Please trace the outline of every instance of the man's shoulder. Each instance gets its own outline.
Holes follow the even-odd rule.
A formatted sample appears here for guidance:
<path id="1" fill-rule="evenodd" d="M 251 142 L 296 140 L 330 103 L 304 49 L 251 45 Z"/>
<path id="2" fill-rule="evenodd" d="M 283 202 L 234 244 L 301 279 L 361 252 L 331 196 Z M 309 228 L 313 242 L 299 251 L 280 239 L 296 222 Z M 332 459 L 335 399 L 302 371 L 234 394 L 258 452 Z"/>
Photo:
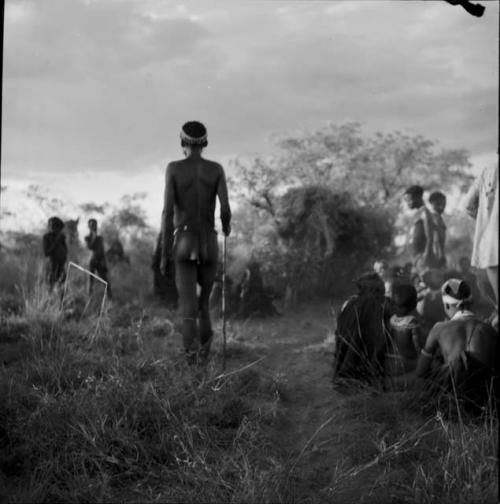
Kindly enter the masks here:
<path id="1" fill-rule="evenodd" d="M 176 172 L 183 169 L 186 165 L 193 164 L 187 159 L 182 159 L 178 160 L 175 160 L 168 163 L 167 168 L 167 172 Z M 209 169 L 215 172 L 223 173 L 223 168 L 221 164 L 215 161 L 203 158 L 201 159 L 202 163 L 205 169 Z"/>
<path id="2" fill-rule="evenodd" d="M 211 160 L 207 159 L 203 159 L 203 161 L 207 167 L 217 172 L 221 173 L 223 172 L 223 168 L 221 164 L 218 162 Z"/>
<path id="3" fill-rule="evenodd" d="M 436 322 L 429 333 L 429 336 L 434 335 L 439 335 L 441 332 L 449 327 L 451 321 L 447 320 L 448 321 L 444 321 Z"/>
<path id="4" fill-rule="evenodd" d="M 179 168 L 182 164 L 184 160 L 181 159 L 179 160 L 170 161 L 167 165 L 166 170 L 167 172 L 172 171 L 174 171 Z"/>
<path id="5" fill-rule="evenodd" d="M 491 326 L 475 317 L 468 317 L 466 318 L 461 318 L 449 320 L 437 323 L 435 327 L 440 324 L 439 332 L 443 331 L 448 332 L 454 332 L 456 331 L 461 332 L 465 331 L 465 334 L 471 330 L 478 330 L 482 332 L 488 332 L 493 329 Z"/>

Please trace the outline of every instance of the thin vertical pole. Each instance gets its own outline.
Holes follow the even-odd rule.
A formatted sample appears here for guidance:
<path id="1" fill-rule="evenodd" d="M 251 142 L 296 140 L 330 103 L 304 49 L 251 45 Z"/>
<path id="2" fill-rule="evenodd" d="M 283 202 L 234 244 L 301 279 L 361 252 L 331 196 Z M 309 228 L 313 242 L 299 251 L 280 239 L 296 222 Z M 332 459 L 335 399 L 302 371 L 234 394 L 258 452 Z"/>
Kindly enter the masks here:
<path id="1" fill-rule="evenodd" d="M 226 363 L 226 244 L 227 236 L 224 234 L 223 245 L 222 273 L 222 321 L 223 343 L 223 371 L 225 371 Z"/>

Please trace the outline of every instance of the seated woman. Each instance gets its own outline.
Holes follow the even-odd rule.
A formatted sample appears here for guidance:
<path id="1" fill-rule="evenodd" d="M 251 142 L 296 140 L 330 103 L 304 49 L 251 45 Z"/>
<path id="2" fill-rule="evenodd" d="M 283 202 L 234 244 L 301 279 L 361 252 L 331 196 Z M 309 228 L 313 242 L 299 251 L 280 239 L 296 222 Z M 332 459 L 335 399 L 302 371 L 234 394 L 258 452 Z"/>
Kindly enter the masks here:
<path id="1" fill-rule="evenodd" d="M 414 286 L 406 284 L 393 285 L 392 300 L 392 309 L 394 313 L 390 320 L 389 328 L 390 340 L 387 353 L 385 357 L 385 366 L 386 374 L 390 376 L 396 376 L 407 373 L 414 370 L 416 366 L 419 353 L 425 342 L 425 334 L 422 326 L 420 317 L 416 311 L 417 301 L 417 292 Z"/>
<path id="2" fill-rule="evenodd" d="M 384 373 L 384 358 L 387 342 L 386 331 L 390 315 L 383 281 L 377 273 L 366 273 L 355 281 L 358 290 L 358 294 L 351 296 L 343 305 L 337 317 L 337 326 L 335 332 L 335 342 L 333 372 L 333 380 L 340 378 L 346 378 L 372 382 L 377 381 Z"/>

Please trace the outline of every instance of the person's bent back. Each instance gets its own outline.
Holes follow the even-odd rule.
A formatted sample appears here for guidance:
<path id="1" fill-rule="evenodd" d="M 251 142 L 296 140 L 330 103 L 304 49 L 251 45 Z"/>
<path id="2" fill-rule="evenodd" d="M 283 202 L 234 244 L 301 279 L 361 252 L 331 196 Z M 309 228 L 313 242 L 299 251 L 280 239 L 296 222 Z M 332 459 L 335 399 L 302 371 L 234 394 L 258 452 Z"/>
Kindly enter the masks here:
<path id="1" fill-rule="evenodd" d="M 442 286 L 442 296 L 445 311 L 450 320 L 437 323 L 431 331 L 419 358 L 416 373 L 417 378 L 425 378 L 432 374 L 433 367 L 435 382 L 445 390 L 456 392 L 471 404 L 484 404 L 492 378 L 497 374 L 498 356 L 499 347 L 497 342 L 498 334 L 491 326 L 477 319 L 471 308 L 472 297 L 470 288 L 465 281 L 457 279 L 450 279 Z M 442 359 L 442 367 L 436 366 L 438 354 Z"/>

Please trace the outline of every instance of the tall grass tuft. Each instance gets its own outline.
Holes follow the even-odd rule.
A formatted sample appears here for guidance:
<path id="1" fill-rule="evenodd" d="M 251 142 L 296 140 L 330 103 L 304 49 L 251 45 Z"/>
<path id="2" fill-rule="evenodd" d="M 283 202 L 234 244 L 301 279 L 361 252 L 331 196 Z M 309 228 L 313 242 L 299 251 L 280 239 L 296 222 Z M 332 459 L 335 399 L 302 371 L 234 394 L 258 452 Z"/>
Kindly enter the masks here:
<path id="1" fill-rule="evenodd" d="M 7 478 L 7 496 L 11 502 L 78 501 L 98 502 L 114 500 L 135 501 L 213 502 L 279 502 L 284 500 L 281 474 L 282 468 L 269 428 L 275 422 L 278 397 L 271 383 L 252 369 L 219 379 L 213 366 L 199 371 L 189 367 L 174 354 L 154 358 L 145 351 L 148 340 L 148 328 L 144 326 L 136 347 L 121 352 L 101 339 L 89 348 L 83 323 L 70 323 L 48 318 L 53 324 L 49 344 L 41 344 L 48 336 L 38 334 L 34 324 L 29 326 L 29 335 L 36 349 L 21 365 L 0 369 L 0 393 L 4 400 L 0 404 L 0 439 L 3 455 L 0 470 Z M 113 338 L 137 336 L 137 329 L 125 328 Z M 29 301 L 42 308 L 44 301 L 33 294 Z"/>

